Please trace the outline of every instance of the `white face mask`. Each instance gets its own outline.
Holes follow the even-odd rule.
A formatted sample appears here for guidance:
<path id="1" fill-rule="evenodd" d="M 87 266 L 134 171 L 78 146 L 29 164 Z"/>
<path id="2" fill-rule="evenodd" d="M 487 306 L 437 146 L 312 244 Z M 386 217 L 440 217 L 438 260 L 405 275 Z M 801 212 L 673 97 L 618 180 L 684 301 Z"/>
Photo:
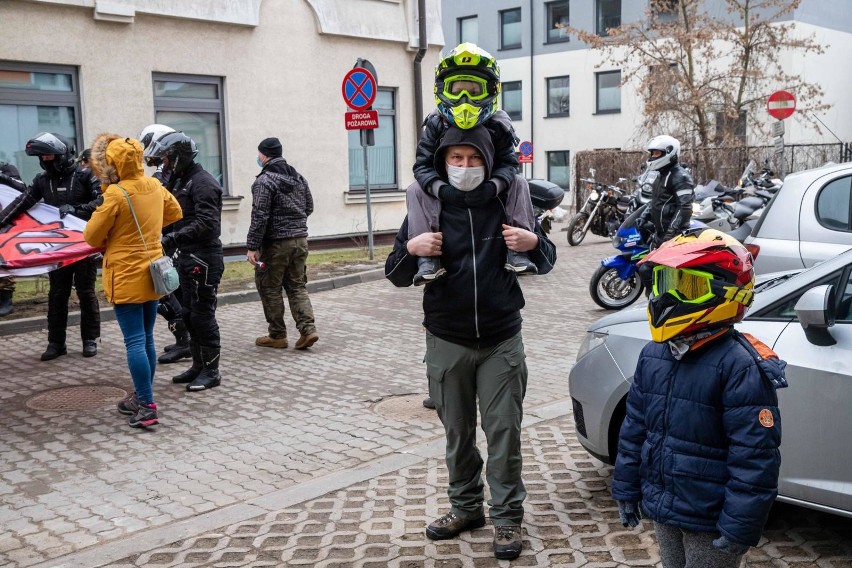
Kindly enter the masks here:
<path id="1" fill-rule="evenodd" d="M 447 168 L 448 180 L 451 185 L 462 191 L 470 191 L 478 187 L 485 179 L 485 166 L 471 167 L 460 167 L 447 164 Z"/>

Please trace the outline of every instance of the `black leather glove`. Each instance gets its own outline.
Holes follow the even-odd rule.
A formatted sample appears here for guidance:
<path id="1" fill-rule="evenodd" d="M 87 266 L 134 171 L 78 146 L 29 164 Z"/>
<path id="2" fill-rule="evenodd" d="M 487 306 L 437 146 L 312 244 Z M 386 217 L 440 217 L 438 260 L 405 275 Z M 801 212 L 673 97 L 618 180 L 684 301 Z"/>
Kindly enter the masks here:
<path id="1" fill-rule="evenodd" d="M 178 247 L 175 239 L 172 234 L 168 234 L 161 237 L 161 244 L 165 255 L 170 256 L 174 255 Z"/>
<path id="2" fill-rule="evenodd" d="M 497 187 L 495 183 L 491 181 L 486 181 L 473 190 L 468 192 L 464 192 L 465 202 L 468 207 L 481 207 L 497 196 Z"/>
<path id="3" fill-rule="evenodd" d="M 59 212 L 60 218 L 63 218 L 70 214 L 71 215 L 75 215 L 75 207 L 68 204 L 59 206 Z"/>
<path id="4" fill-rule="evenodd" d="M 439 192 L 439 198 L 440 200 L 457 206 L 464 207 L 466 206 L 465 197 L 465 193 L 450 185 L 446 184 L 440 187 Z"/>

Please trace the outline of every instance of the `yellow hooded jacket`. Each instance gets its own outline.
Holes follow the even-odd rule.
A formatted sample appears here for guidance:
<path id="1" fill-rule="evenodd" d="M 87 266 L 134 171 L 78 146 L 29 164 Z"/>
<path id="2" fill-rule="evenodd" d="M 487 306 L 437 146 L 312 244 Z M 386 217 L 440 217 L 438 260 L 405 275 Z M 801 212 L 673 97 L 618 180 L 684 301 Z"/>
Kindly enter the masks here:
<path id="1" fill-rule="evenodd" d="M 154 290 L 149 267 L 151 261 L 163 256 L 160 240 L 163 226 L 167 226 L 182 218 L 182 211 L 176 199 L 158 180 L 144 175 L 142 160 L 143 147 L 138 141 L 113 134 L 100 134 L 92 145 L 92 170 L 103 183 L 103 203 L 96 209 L 84 230 L 84 239 L 92 246 L 105 248 L 103 267 L 103 288 L 108 301 L 114 304 L 134 304 L 160 299 Z M 147 245 L 147 252 L 122 189 L 130 196 Z"/>

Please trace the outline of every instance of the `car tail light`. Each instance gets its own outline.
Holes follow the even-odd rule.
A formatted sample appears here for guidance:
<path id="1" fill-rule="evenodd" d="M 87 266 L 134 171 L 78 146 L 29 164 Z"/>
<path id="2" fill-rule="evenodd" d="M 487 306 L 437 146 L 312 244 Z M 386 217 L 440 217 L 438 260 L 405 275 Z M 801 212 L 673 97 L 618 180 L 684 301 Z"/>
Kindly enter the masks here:
<path id="1" fill-rule="evenodd" d="M 754 260 L 755 259 L 756 259 L 760 251 L 760 246 L 752 243 L 753 244 L 748 244 L 744 245 L 746 248 L 751 254 Z"/>

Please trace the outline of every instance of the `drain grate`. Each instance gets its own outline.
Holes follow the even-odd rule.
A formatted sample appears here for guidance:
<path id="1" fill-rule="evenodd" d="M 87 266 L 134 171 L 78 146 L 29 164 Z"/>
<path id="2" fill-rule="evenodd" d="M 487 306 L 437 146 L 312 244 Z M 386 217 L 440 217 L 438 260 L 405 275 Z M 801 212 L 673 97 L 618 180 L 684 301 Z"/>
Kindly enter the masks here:
<path id="1" fill-rule="evenodd" d="M 428 409 L 422 406 L 422 402 L 426 395 L 420 394 L 411 394 L 407 395 L 391 396 L 384 399 L 377 403 L 373 408 L 374 412 L 386 418 L 403 421 L 439 421 L 435 410 Z"/>
<path id="2" fill-rule="evenodd" d="M 114 404 L 127 395 L 125 390 L 115 387 L 103 385 L 87 385 L 55 389 L 34 395 L 26 401 L 26 406 L 32 410 L 55 411 L 73 410 L 80 411 L 100 409 Z"/>

